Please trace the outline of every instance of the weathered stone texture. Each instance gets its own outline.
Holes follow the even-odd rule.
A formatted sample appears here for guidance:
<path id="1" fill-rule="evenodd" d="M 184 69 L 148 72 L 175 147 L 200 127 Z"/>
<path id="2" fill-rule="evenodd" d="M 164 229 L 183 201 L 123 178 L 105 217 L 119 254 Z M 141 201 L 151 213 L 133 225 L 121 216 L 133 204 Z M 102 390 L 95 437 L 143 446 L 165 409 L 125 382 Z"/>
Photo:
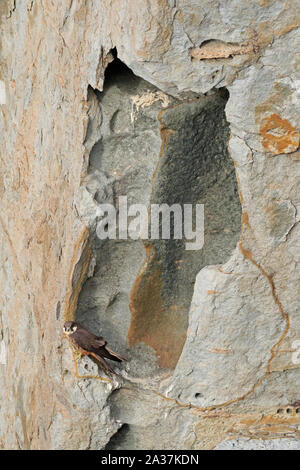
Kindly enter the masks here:
<path id="1" fill-rule="evenodd" d="M 235 439 L 239 446 L 246 447 L 241 438 L 266 439 L 266 448 L 274 448 L 268 442 L 275 438 L 282 447 L 298 446 L 300 421 L 299 394 L 300 379 L 298 349 L 300 342 L 299 227 L 300 136 L 299 7 L 298 0 L 201 0 L 123 0 L 121 4 L 113 0 L 1 0 L 0 5 L 0 257 L 0 448 L 27 449 L 63 448 L 82 449 L 118 448 L 209 449 Z M 96 202 L 112 198 L 126 186 L 134 200 L 149 200 L 153 176 L 162 143 L 157 115 L 161 111 L 161 121 L 181 126 L 187 125 L 166 108 L 175 105 L 189 109 L 194 100 L 212 102 L 225 86 L 229 93 L 224 116 L 224 105 L 216 117 L 216 142 L 225 147 L 220 134 L 230 127 L 229 153 L 234 162 L 242 212 L 240 241 L 239 210 L 230 163 L 222 166 L 231 179 L 216 186 L 210 196 L 224 192 L 224 218 L 230 213 L 233 220 L 219 245 L 220 257 L 202 259 L 197 270 L 191 270 L 193 288 L 189 295 L 180 276 L 177 295 L 184 300 L 186 315 L 175 362 L 156 360 L 160 345 L 146 339 L 141 329 L 131 337 L 137 315 L 129 311 L 129 296 L 146 253 L 141 241 L 101 251 L 94 236 Z M 88 360 L 81 361 L 78 374 L 93 377 L 77 379 L 70 349 L 62 337 L 62 323 L 76 316 L 95 326 L 131 358 L 129 371 L 122 371 L 130 380 L 110 382 L 96 378 L 98 372 Z M 119 58 L 138 78 L 122 92 L 123 81 L 103 91 L 106 67 L 113 60 L 115 47 Z M 142 157 L 127 151 L 125 133 L 130 141 L 136 134 Z M 110 254 L 115 274 L 102 272 Z M 93 298 L 90 294 L 99 279 L 104 283 Z M 113 179 L 114 163 L 124 176 Z M 133 116 L 123 117 L 131 104 Z M 165 283 L 168 279 L 168 265 L 163 271 Z M 187 312 L 191 294 L 192 298 L 188 322 Z"/>

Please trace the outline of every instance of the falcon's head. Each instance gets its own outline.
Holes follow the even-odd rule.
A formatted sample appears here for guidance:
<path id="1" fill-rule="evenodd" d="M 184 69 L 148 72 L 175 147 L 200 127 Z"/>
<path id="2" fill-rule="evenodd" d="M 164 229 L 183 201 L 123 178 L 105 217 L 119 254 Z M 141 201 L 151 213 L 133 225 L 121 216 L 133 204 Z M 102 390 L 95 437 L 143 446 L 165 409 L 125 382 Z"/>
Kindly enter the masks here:
<path id="1" fill-rule="evenodd" d="M 78 326 L 76 322 L 68 321 L 64 323 L 63 329 L 64 333 L 68 336 L 72 334 L 77 330 Z"/>

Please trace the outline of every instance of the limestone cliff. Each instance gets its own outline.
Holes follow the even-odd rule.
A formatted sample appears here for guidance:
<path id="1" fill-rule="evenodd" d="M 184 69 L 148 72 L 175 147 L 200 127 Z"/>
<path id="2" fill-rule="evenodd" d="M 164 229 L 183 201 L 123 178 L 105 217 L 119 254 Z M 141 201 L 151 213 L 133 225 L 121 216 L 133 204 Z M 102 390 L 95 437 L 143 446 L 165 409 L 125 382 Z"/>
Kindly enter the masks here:
<path id="1" fill-rule="evenodd" d="M 111 0 L 0 0 L 0 284 L 0 449 L 204 449 L 238 447 L 252 446 L 299 448 L 300 426 L 300 222 L 300 137 L 299 4 L 297 0 Z M 98 205 L 113 201 L 126 194 L 130 203 L 205 203 L 205 245 L 199 252 L 185 251 L 182 241 L 99 240 L 96 234 Z M 111 345 L 128 358 L 123 380 L 107 380 L 87 358 L 74 363 L 72 353 L 62 334 L 63 322 L 74 318 L 106 337 Z"/>

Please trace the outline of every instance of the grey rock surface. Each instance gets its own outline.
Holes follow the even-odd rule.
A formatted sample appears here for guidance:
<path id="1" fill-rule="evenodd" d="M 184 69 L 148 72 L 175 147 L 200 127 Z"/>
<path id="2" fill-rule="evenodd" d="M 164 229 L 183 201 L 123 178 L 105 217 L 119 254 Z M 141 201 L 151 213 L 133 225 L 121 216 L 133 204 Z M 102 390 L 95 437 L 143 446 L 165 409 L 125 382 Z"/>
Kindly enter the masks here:
<path id="1" fill-rule="evenodd" d="M 91 329 L 104 335 L 113 347 L 129 358 L 133 376 L 149 376 L 159 372 L 159 367 L 174 368 L 181 353 L 186 335 L 188 316 L 196 275 L 203 266 L 224 261 L 229 257 L 239 238 L 241 213 L 234 167 L 227 151 L 229 131 L 224 112 L 226 98 L 220 93 L 187 101 L 176 100 L 136 76 L 119 61 L 113 61 L 107 69 L 103 93 L 98 94 L 99 107 L 95 123 L 101 121 L 98 138 L 91 151 L 88 175 L 84 180 L 76 199 L 76 208 L 81 218 L 90 226 L 95 261 L 94 274 L 85 283 L 79 298 L 76 319 Z M 118 208 L 123 196 L 127 196 L 128 209 L 132 204 L 143 204 L 148 211 L 155 204 L 179 204 L 183 211 L 185 204 L 205 204 L 204 248 L 199 250 L 186 251 L 187 239 L 177 240 L 141 240 L 138 233 L 135 239 L 125 234 L 125 239 L 109 240 L 99 240 L 99 205 L 109 203 Z M 150 214 L 147 233 L 152 231 L 152 218 Z M 180 227 L 185 234 L 185 212 Z M 91 128 L 98 128 L 94 123 Z"/>
<path id="2" fill-rule="evenodd" d="M 219 444 L 214 450 L 300 450 L 300 441 L 298 440 L 281 439 L 267 440 L 262 440 L 258 441 L 249 439 L 236 439 L 238 440 L 227 441 Z"/>
<path id="3" fill-rule="evenodd" d="M 299 1 L 216 0 L 140 0 L 138 9 L 135 0 L 114 1 L 44 0 L 8 0 L 0 2 L 0 205 L 0 332 L 1 350 L 0 373 L 0 449 L 93 449 L 112 448 L 210 449 L 229 444 L 285 448 L 300 439 L 300 360 L 299 217 L 300 145 Z M 213 118 L 216 135 L 200 154 L 206 154 L 214 166 L 200 182 L 218 178 L 206 200 L 218 204 L 218 223 L 209 248 L 192 260 L 184 253 L 186 268 L 171 275 L 175 251 L 162 271 L 154 269 L 148 283 L 147 270 L 140 270 L 146 251 L 140 240 L 102 246 L 95 237 L 98 204 L 111 201 L 126 188 L 132 202 L 149 201 L 152 190 L 158 199 L 168 194 L 173 201 L 173 189 L 164 172 L 169 170 L 176 182 L 181 175 L 173 167 L 186 168 L 178 150 L 181 131 L 198 145 L 201 140 L 190 120 L 202 115 L 194 102 L 199 96 L 206 112 L 213 101 L 224 100 Z M 130 357 L 130 370 L 122 369 L 123 377 L 109 382 L 87 358 L 79 361 L 78 371 L 61 329 L 64 322 L 76 317 L 106 335 L 109 343 Z M 105 84 L 105 72 L 117 53 L 120 60 L 135 74 L 130 83 L 113 72 L 109 89 Z M 159 297 L 169 279 L 174 283 L 167 301 Z M 164 122 L 182 130 L 175 135 L 164 135 Z M 151 178 L 161 156 L 157 174 L 165 184 Z M 235 177 L 225 148 L 229 136 L 228 150 L 235 168 Z M 217 172 L 214 157 L 222 155 Z M 189 184 L 197 198 L 198 185 Z M 179 325 L 176 351 L 173 339 Z M 179 113 L 168 108 L 177 104 Z M 162 248 L 161 259 L 170 248 Z M 177 321 L 184 310 L 184 321 Z"/>

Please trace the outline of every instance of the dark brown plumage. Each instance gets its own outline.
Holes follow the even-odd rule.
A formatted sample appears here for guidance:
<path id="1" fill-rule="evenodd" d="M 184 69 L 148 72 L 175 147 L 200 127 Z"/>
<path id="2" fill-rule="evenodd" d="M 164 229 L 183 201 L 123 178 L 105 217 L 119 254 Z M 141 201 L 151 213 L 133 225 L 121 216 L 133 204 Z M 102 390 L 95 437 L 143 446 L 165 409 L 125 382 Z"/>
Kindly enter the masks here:
<path id="1" fill-rule="evenodd" d="M 118 362 L 126 361 L 123 357 L 109 349 L 107 345 L 107 341 L 102 337 L 96 335 L 88 330 L 78 323 L 69 321 L 64 324 L 63 330 L 76 349 L 80 351 L 81 354 L 91 356 L 105 372 L 112 373 L 116 373 L 105 360 L 106 359 Z"/>

